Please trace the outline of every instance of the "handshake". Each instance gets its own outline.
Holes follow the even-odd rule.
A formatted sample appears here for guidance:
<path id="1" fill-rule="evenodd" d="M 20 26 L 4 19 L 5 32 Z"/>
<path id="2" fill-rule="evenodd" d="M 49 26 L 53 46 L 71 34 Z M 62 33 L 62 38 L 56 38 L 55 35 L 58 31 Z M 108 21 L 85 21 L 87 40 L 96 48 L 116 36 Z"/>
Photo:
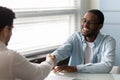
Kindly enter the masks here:
<path id="1" fill-rule="evenodd" d="M 57 65 L 57 61 L 55 55 L 51 54 L 47 54 L 46 59 L 47 63 L 48 61 L 51 62 L 53 69 L 54 72 L 77 72 L 77 67 L 75 66 L 70 66 L 66 65 L 56 66 Z"/>
<path id="2" fill-rule="evenodd" d="M 54 68 L 57 64 L 57 61 L 55 55 L 51 54 L 47 54 L 46 56 L 46 60 L 50 65 L 51 63 Z"/>

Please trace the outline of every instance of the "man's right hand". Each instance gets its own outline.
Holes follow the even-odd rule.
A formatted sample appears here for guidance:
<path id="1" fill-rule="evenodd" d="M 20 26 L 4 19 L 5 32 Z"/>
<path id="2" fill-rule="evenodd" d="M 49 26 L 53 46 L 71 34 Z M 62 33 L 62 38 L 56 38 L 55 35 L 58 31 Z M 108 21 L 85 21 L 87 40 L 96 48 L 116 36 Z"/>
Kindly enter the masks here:
<path id="1" fill-rule="evenodd" d="M 56 57 L 55 56 L 51 54 L 47 54 L 46 57 L 46 61 L 48 59 L 52 59 L 54 63 L 54 66 L 58 65 L 57 64 Z"/>

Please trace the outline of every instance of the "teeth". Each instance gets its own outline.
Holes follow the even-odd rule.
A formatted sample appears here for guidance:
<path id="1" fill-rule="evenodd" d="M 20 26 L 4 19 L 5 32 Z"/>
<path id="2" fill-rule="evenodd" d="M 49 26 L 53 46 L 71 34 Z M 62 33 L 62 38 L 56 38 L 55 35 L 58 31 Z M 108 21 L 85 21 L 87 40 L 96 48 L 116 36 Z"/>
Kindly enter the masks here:
<path id="1" fill-rule="evenodd" d="M 88 29 L 84 27 L 83 30 L 88 30 Z"/>

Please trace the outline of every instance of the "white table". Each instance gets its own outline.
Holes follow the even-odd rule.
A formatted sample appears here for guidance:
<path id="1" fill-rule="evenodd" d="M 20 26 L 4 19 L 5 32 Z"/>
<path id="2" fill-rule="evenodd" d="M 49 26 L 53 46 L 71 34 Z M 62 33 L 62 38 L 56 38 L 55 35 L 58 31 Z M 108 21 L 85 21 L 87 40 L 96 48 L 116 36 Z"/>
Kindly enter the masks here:
<path id="1" fill-rule="evenodd" d="M 84 73 L 80 73 L 74 72 L 76 73 L 55 73 L 52 71 L 51 71 L 47 78 L 44 80 L 120 80 L 120 74 L 114 74 L 116 73 L 112 74 L 114 73 L 106 74 L 102 74 L 104 73 L 98 74 L 94 74 Z"/>

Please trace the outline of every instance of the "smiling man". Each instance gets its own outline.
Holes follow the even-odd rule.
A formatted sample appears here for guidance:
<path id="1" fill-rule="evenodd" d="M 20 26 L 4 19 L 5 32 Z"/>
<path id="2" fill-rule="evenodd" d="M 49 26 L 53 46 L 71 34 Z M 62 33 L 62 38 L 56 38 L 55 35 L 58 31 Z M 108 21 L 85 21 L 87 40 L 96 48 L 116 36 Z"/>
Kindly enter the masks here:
<path id="1" fill-rule="evenodd" d="M 109 73 L 111 70 L 113 66 L 114 62 L 115 55 L 116 43 L 115 39 L 109 35 L 103 35 L 100 31 L 103 26 L 104 22 L 104 17 L 103 13 L 99 10 L 95 9 L 92 9 L 85 13 L 85 14 L 82 20 L 82 25 L 81 23 L 82 28 L 81 32 L 77 32 L 75 33 L 71 36 L 68 39 L 65 43 L 52 53 L 56 57 L 57 61 L 58 62 L 67 58 L 70 57 L 68 65 L 63 65 L 55 67 L 55 72 L 59 72 L 63 71 L 70 72 L 79 72 L 96 73 Z"/>

